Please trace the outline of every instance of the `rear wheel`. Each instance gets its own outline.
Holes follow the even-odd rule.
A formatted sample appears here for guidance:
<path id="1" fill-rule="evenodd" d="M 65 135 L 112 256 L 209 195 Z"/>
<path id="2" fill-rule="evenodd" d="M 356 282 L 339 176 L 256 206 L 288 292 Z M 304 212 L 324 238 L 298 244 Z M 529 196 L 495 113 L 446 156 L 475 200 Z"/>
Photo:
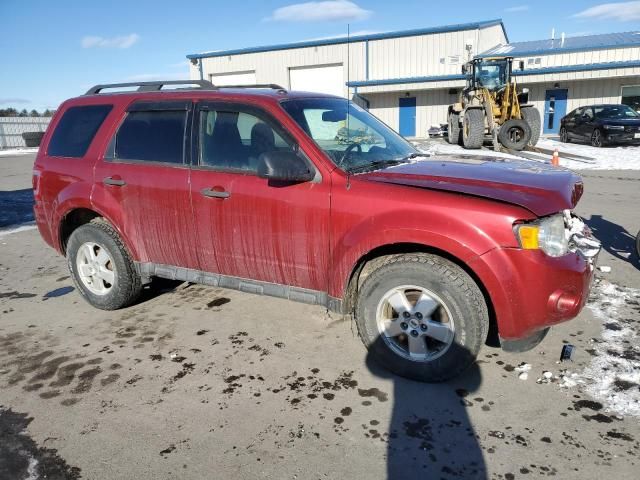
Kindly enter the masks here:
<path id="1" fill-rule="evenodd" d="M 602 132 L 597 127 L 595 130 L 594 128 L 591 138 L 591 145 L 594 147 L 598 148 L 602 147 L 604 142 L 603 141 Z"/>
<path id="2" fill-rule="evenodd" d="M 115 310 L 129 305 L 137 299 L 142 289 L 141 280 L 125 247 L 115 229 L 108 223 L 101 218 L 97 218 L 73 231 L 67 245 L 67 263 L 75 284 L 81 294 L 91 305 L 104 310 Z"/>
<path id="3" fill-rule="evenodd" d="M 563 125 L 563 128 L 562 126 L 559 133 L 560 137 L 560 141 L 563 143 L 568 143 L 571 141 L 570 140 L 567 129 Z"/>
<path id="4" fill-rule="evenodd" d="M 478 287 L 468 274 L 455 264 L 438 256 L 427 254 L 406 254 L 390 256 L 366 278 L 360 290 L 357 303 L 356 318 L 359 334 L 373 359 L 385 368 L 401 376 L 416 380 L 431 382 L 443 381 L 457 376 L 473 362 L 487 335 L 489 322 L 487 306 Z"/>
<path id="5" fill-rule="evenodd" d="M 451 112 L 448 117 L 448 134 L 447 139 L 448 143 L 456 145 L 460 143 L 460 133 L 459 114 Z"/>
<path id="6" fill-rule="evenodd" d="M 526 121 L 519 119 L 509 119 L 500 128 L 498 135 L 499 142 L 508 149 L 517 150 L 523 150 L 529 143 L 531 136 L 531 130 Z"/>
<path id="7" fill-rule="evenodd" d="M 485 125 L 484 111 L 481 109 L 470 109 L 465 112 L 463 120 L 462 136 L 464 148 L 469 149 L 478 149 L 482 147 L 484 139 Z"/>
<path id="8" fill-rule="evenodd" d="M 539 111 L 534 107 L 526 107 L 521 110 L 523 121 L 524 119 L 529 126 L 531 131 L 531 137 L 529 141 L 529 145 L 534 146 L 536 145 L 539 139 L 541 131 L 541 117 Z"/>

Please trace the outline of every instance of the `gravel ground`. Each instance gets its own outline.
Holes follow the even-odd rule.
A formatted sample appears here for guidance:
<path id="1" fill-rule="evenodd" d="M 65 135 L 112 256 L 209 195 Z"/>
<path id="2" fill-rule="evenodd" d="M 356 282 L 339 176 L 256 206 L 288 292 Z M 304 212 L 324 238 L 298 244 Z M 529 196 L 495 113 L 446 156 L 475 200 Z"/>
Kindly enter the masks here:
<path id="1" fill-rule="evenodd" d="M 74 290 L 63 260 L 44 244 L 35 230 L 25 230 L 0 236 L 0 479 L 42 478 L 229 479 L 420 478 L 509 479 L 553 476 L 564 479 L 637 479 L 640 438 L 639 418 L 621 407 L 620 392 L 631 401 L 639 385 L 620 382 L 621 357 L 629 356 L 627 367 L 640 368 L 636 357 L 640 318 L 638 260 L 631 252 L 631 234 L 640 228 L 636 205 L 640 196 L 640 172 L 604 171 L 586 173 L 586 194 L 578 210 L 598 232 L 605 246 L 599 263 L 613 267 L 610 273 L 599 272 L 590 305 L 576 320 L 556 327 L 538 348 L 524 354 L 511 354 L 486 346 L 475 365 L 459 380 L 431 386 L 393 377 L 370 362 L 350 322 L 320 308 L 209 287 L 171 282 L 155 282 L 138 305 L 115 312 L 97 311 L 84 302 Z M 0 158 L 0 196 L 29 188 L 31 157 L 26 156 Z M 561 348 L 567 342 L 577 347 L 573 363 L 557 364 Z M 612 357 L 609 376 L 595 361 L 604 355 Z M 624 337 L 607 334 L 618 326 L 629 329 Z M 616 304 L 617 290 L 629 294 Z M 526 381 L 518 378 L 529 368 Z"/>

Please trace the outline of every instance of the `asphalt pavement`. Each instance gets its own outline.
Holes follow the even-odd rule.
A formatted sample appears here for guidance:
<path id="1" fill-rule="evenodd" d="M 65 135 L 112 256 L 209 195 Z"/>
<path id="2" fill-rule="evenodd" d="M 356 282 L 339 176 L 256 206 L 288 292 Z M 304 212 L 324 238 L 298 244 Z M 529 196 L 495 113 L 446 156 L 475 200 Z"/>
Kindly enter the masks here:
<path id="1" fill-rule="evenodd" d="M 27 222 L 32 156 L 0 157 L 0 326 L 0 478 L 180 479 L 504 479 L 552 477 L 564 479 L 638 479 L 640 446 L 639 418 L 614 412 L 580 386 L 560 387 L 558 381 L 536 383 L 546 370 L 557 376 L 564 368 L 579 372 L 593 363 L 593 344 L 602 340 L 604 320 L 587 307 L 577 319 L 554 328 L 538 348 L 523 354 L 509 354 L 488 345 L 465 375 L 451 382 L 433 385 L 416 383 L 390 375 L 370 361 L 350 321 L 318 307 L 205 286 L 165 281 L 154 282 L 137 305 L 114 312 L 98 311 L 85 303 L 74 289 L 64 260 L 45 244 L 34 229 L 7 233 L 17 223 Z M 584 174 L 586 193 L 577 210 L 605 243 L 599 264 L 612 267 L 610 273 L 598 272 L 599 282 L 640 290 L 640 270 L 631 239 L 640 227 L 640 171 L 598 171 Z M 577 347 L 572 364 L 558 364 L 561 347 L 569 342 Z M 640 309 L 630 304 L 625 314 L 637 327 Z M 602 304 L 605 290 L 596 287 L 592 302 Z M 521 362 L 531 366 L 525 381 L 522 376 Z"/>

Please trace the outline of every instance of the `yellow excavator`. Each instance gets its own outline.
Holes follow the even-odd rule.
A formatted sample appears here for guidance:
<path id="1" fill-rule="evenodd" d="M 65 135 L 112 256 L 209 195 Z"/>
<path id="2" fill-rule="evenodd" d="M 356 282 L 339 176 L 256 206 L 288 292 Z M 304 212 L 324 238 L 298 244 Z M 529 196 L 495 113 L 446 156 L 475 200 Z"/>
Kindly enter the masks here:
<path id="1" fill-rule="evenodd" d="M 528 89 L 518 92 L 515 79 L 512 74 L 513 68 L 513 57 L 503 56 L 499 57 L 477 58 L 462 66 L 462 71 L 467 81 L 466 87 L 461 91 L 458 102 L 448 107 L 448 142 L 454 144 L 460 144 L 468 149 L 480 149 L 489 135 L 496 151 L 501 150 L 501 145 L 510 150 L 522 150 L 530 146 L 535 146 L 539 138 L 541 129 L 541 119 L 539 111 L 532 105 L 528 104 Z"/>

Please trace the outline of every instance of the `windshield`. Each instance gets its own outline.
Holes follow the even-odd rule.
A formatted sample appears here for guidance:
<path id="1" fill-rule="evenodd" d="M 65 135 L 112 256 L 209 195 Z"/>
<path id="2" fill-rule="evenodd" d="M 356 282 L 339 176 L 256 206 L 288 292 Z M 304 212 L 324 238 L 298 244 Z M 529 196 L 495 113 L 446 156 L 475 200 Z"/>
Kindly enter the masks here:
<path id="1" fill-rule="evenodd" d="M 385 164 L 399 163 L 420 153 L 408 142 L 372 115 L 357 105 L 345 99 L 333 98 L 313 98 L 282 101 L 282 107 L 331 159 L 337 166 L 347 171 L 363 170 L 379 168 Z"/>
<path id="2" fill-rule="evenodd" d="M 507 62 L 503 61 L 484 61 L 475 65 L 474 73 L 476 84 L 491 90 L 495 90 L 503 87 L 507 82 Z"/>
<path id="3" fill-rule="evenodd" d="M 602 119 L 619 119 L 636 118 L 640 118 L 640 115 L 628 106 L 624 105 L 609 105 L 611 106 L 594 107 L 596 117 Z"/>

